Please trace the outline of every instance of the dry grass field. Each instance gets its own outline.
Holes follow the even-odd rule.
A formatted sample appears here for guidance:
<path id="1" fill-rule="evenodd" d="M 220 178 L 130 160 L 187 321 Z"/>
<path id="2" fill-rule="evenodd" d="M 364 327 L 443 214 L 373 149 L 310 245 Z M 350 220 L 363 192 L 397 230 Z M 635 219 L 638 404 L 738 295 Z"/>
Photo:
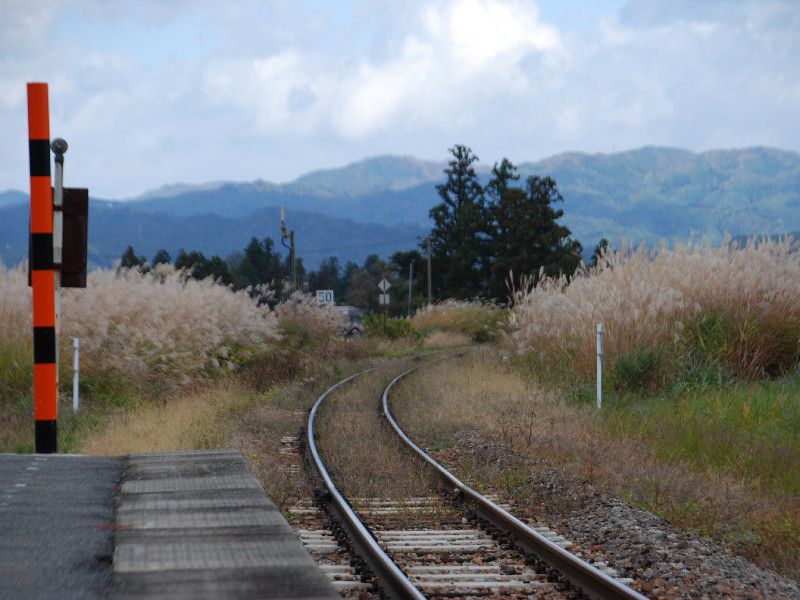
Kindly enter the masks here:
<path id="1" fill-rule="evenodd" d="M 749 239 L 744 246 L 731 242 L 715 247 L 704 244 L 682 244 L 650 250 L 643 248 L 606 253 L 595 268 L 588 269 L 572 278 L 544 278 L 535 286 L 518 292 L 510 318 L 514 344 L 533 366 L 553 374 L 555 379 L 592 381 L 595 362 L 595 326 L 603 323 L 611 386 L 655 389 L 687 375 L 694 380 L 734 377 L 751 381 L 794 372 L 800 359 L 800 257 L 791 238 L 780 241 Z"/>

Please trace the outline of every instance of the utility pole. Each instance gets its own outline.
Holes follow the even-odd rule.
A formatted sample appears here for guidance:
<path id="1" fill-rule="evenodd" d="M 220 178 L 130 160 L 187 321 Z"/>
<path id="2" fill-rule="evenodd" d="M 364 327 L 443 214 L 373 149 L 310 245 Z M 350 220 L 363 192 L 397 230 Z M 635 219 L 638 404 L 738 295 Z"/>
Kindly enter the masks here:
<path id="1" fill-rule="evenodd" d="M 430 235 L 428 235 L 427 240 L 427 283 L 428 303 L 429 307 L 432 303 L 432 287 L 431 264 L 431 246 Z"/>
<path id="2" fill-rule="evenodd" d="M 291 274 L 292 280 L 292 284 L 295 289 L 299 286 L 298 285 L 296 267 L 296 262 L 295 239 L 295 233 L 292 229 L 290 232 L 290 247 L 291 245 L 290 254 Z"/>
<path id="3" fill-rule="evenodd" d="M 409 280 L 408 303 L 408 317 L 411 318 L 412 314 L 412 300 L 413 280 L 413 276 L 414 262 L 411 258 L 409 269 Z"/>
<path id="4" fill-rule="evenodd" d="M 285 206 L 281 204 L 281 241 L 283 246 L 289 249 L 290 253 L 289 260 L 290 260 L 291 280 L 291 285 L 292 289 L 297 289 L 295 248 L 295 233 L 293 230 L 287 231 L 285 220 Z M 287 237 L 291 243 L 287 245 L 286 241 Z"/>

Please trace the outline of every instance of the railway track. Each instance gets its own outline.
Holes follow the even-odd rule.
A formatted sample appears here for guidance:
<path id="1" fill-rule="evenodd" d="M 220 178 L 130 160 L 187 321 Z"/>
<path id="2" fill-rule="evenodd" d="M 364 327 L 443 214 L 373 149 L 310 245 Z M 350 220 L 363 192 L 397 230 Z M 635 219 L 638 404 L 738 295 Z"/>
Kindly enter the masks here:
<path id="1" fill-rule="evenodd" d="M 315 422 L 320 408 L 328 397 L 354 380 L 374 370 L 368 369 L 343 379 L 320 396 L 310 412 L 307 433 L 308 450 L 313 464 L 322 481 L 326 501 L 338 524 L 336 534 L 346 534 L 351 549 L 369 568 L 357 568 L 363 579 L 368 570 L 374 577 L 373 584 L 379 586 L 383 593 L 394 598 L 441 598 L 464 597 L 502 598 L 556 598 L 641 599 L 645 597 L 623 583 L 568 551 L 569 543 L 553 532 L 533 528 L 517 518 L 495 498 L 483 496 L 468 486 L 432 458 L 406 435 L 392 415 L 389 406 L 389 392 L 401 379 L 418 369 L 421 365 L 400 373 L 386 386 L 380 399 L 384 415 L 392 428 L 408 447 L 434 470 L 443 483 L 441 495 L 420 496 L 398 500 L 386 498 L 345 498 L 334 482 L 317 448 Z M 311 538 L 313 544 L 332 543 L 333 537 L 320 531 Z"/>

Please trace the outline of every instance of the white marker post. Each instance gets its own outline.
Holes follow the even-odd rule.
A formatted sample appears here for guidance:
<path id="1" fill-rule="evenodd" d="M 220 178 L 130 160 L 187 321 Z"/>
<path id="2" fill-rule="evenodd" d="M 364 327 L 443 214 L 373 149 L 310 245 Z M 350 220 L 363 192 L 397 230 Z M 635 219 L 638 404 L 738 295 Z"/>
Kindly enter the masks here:
<path id="1" fill-rule="evenodd" d="M 74 349 L 73 370 L 73 413 L 77 415 L 79 408 L 79 339 L 74 337 L 73 344 Z"/>
<path id="2" fill-rule="evenodd" d="M 596 385 L 597 405 L 598 410 L 602 407 L 602 371 L 603 349 L 603 328 L 602 324 L 597 324 L 597 381 Z"/>

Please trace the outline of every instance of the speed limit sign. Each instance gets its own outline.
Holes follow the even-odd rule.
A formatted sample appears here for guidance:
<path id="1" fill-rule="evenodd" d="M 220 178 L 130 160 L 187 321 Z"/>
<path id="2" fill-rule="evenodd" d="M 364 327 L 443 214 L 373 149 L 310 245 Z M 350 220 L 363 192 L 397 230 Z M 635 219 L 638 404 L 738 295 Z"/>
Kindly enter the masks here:
<path id="1" fill-rule="evenodd" d="M 316 298 L 319 305 L 326 305 L 334 303 L 334 290 L 316 290 Z"/>

